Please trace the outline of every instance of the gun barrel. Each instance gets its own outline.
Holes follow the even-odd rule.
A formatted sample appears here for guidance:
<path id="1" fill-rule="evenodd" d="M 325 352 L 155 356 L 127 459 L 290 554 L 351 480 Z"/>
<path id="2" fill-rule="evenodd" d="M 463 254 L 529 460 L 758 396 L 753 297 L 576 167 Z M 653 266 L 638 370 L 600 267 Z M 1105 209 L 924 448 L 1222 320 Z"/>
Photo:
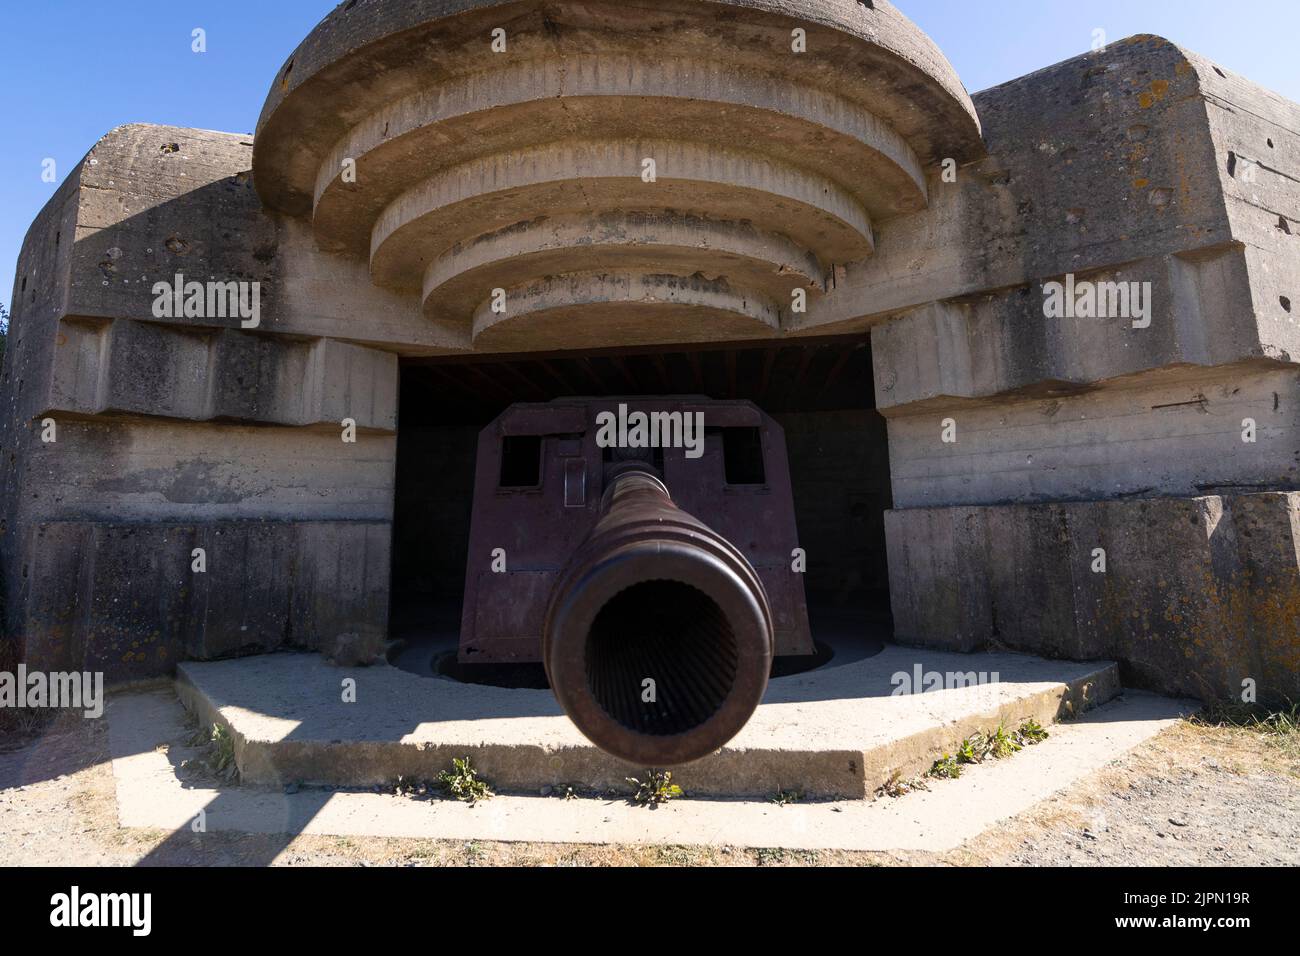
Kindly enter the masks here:
<path id="1" fill-rule="evenodd" d="M 772 615 L 764 588 L 755 570 L 735 546 L 675 504 L 665 484 L 646 466 L 632 465 L 616 475 L 606 488 L 599 520 L 587 540 L 577 548 L 552 591 L 543 639 L 543 658 L 552 689 L 567 715 L 592 742 L 612 755 L 643 767 L 675 766 L 696 760 L 722 747 L 748 722 L 765 692 L 774 652 Z"/>

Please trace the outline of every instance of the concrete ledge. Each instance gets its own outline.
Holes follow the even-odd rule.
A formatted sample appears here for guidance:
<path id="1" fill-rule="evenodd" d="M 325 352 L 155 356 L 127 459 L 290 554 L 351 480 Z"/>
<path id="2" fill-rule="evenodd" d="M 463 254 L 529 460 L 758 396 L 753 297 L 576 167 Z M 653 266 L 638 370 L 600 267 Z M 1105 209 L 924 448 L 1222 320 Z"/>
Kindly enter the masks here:
<path id="1" fill-rule="evenodd" d="M 396 432 L 397 358 L 391 354 L 326 339 L 302 341 L 228 330 L 201 330 L 126 319 L 109 322 L 66 319 L 60 325 L 46 411 L 94 416 L 109 414 L 202 421 L 241 422 L 297 426 L 338 426 L 343 418 L 353 418 L 360 429 L 390 433 Z"/>
<path id="2" fill-rule="evenodd" d="M 208 832 L 327 835 L 470 841 L 481 840 L 593 844 L 710 845 L 858 851 L 948 851 L 1084 778 L 1174 724 L 1192 705 L 1133 692 L 1053 731 L 1049 740 L 1007 759 L 973 767 L 959 779 L 936 782 L 931 790 L 892 800 L 799 803 L 779 807 L 768 801 L 689 799 L 675 801 L 652 812 L 620 800 L 592 799 L 565 800 L 506 795 L 472 806 L 448 800 L 422 801 L 383 793 L 313 790 L 285 793 L 242 787 L 216 789 L 190 786 L 178 779 L 176 766 L 200 753 L 177 745 L 157 746 L 185 735 L 181 709 L 169 692 L 124 695 L 109 701 L 107 715 L 120 826 L 138 828 L 164 828 L 187 840 L 200 813 Z"/>
<path id="3" fill-rule="evenodd" d="M 204 722 L 228 727 L 243 781 L 257 785 L 374 786 L 399 777 L 432 778 L 456 757 L 470 756 L 482 775 L 502 791 L 531 792 L 559 783 L 623 788 L 626 777 L 645 770 L 612 760 L 585 740 L 562 714 L 548 691 L 499 689 L 421 677 L 387 666 L 364 669 L 335 669 L 314 655 L 284 654 L 213 663 L 183 663 L 176 683 L 182 702 Z M 674 773 L 681 785 L 698 795 L 769 797 L 782 788 L 822 797 L 867 798 L 895 772 L 908 776 L 925 771 L 935 759 L 971 733 L 1034 718 L 1044 725 L 1112 699 L 1120 690 L 1115 664 L 1054 662 L 1011 654 L 965 655 L 888 646 L 876 656 L 773 681 L 764 703 L 744 731 L 726 749 Z M 998 674 L 998 683 L 893 697 L 895 674 Z M 356 703 L 342 703 L 342 682 L 356 681 Z"/>

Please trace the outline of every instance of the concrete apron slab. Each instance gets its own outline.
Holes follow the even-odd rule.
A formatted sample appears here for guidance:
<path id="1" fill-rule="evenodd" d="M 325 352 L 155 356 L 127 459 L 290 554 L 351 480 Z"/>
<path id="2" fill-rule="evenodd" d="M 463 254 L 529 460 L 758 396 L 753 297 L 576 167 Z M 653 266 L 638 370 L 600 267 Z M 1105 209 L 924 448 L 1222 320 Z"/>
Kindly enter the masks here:
<path id="1" fill-rule="evenodd" d="M 934 781 L 932 790 L 899 798 L 776 805 L 768 801 L 687 798 L 650 810 L 611 800 L 500 796 L 472 807 L 450 801 L 419 801 L 387 794 L 316 791 L 285 793 L 241 787 L 225 789 L 188 788 L 176 777 L 175 764 L 193 753 L 156 746 L 184 733 L 184 714 L 175 697 L 164 691 L 117 697 L 107 709 L 120 825 L 191 833 L 200 814 L 206 831 L 448 840 L 596 844 L 705 845 L 819 850 L 947 852 L 1081 779 L 1178 721 L 1194 704 L 1133 692 L 1074 721 L 1056 726 L 1047 741 L 1004 760 L 971 767 L 957 780 Z"/>
<path id="2" fill-rule="evenodd" d="M 501 689 L 417 676 L 390 666 L 340 670 L 312 654 L 282 654 L 222 662 L 180 664 L 176 688 L 183 703 L 205 723 L 222 724 L 230 731 L 242 779 L 249 785 L 372 786 L 406 778 L 433 779 L 456 757 L 467 757 L 498 790 L 531 793 L 562 782 L 606 790 L 645 770 L 610 758 L 585 740 L 562 714 L 549 691 Z M 819 797 L 865 799 L 894 774 L 917 775 L 967 735 L 1003 724 L 1012 730 L 1031 717 L 1045 726 L 1110 700 L 1121 690 L 1113 663 L 1068 663 L 1011 654 L 961 654 L 890 646 L 875 656 L 772 681 L 763 704 L 742 733 L 718 753 L 675 771 L 674 781 L 699 796 L 769 797 L 782 789 Z M 929 674 L 985 675 L 991 683 L 893 697 L 899 674 L 912 681 Z M 355 681 L 355 703 L 344 702 L 347 681 Z"/>

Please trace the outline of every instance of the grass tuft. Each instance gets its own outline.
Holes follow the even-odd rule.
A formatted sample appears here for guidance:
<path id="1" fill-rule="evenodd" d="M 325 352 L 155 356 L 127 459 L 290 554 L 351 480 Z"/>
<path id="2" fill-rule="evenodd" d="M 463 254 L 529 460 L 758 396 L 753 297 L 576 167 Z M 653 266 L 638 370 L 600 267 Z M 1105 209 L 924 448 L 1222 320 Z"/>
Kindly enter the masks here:
<path id="1" fill-rule="evenodd" d="M 630 800 L 637 805 L 654 808 L 673 799 L 684 796 L 684 792 L 680 786 L 673 784 L 671 771 L 647 770 L 644 781 L 631 776 L 625 779 L 636 788 Z"/>
<path id="2" fill-rule="evenodd" d="M 1231 702 L 1210 703 L 1198 714 L 1188 719 L 1195 725 L 1204 727 L 1240 729 L 1260 734 L 1273 744 L 1288 753 L 1300 755 L 1300 703 L 1289 703 L 1283 707 L 1274 709 L 1260 705 Z"/>
<path id="3" fill-rule="evenodd" d="M 901 771 L 895 770 L 886 782 L 879 787 L 876 792 L 876 797 L 885 796 L 892 798 L 898 798 L 918 790 L 930 790 L 923 778 L 903 779 Z"/>
<path id="4" fill-rule="evenodd" d="M 439 776 L 439 783 L 442 790 L 450 796 L 460 801 L 472 804 L 489 799 L 495 795 L 487 783 L 478 777 L 477 771 L 473 768 L 469 757 L 452 759 L 453 767 L 451 771 L 442 771 Z"/>
<path id="5" fill-rule="evenodd" d="M 1008 732 L 1002 723 L 993 731 L 975 733 L 963 740 L 952 754 L 945 754 L 935 761 L 927 773 L 929 777 L 951 779 L 960 777 L 965 766 L 981 763 L 988 759 L 1001 759 L 1011 756 L 1029 746 L 1038 744 L 1050 735 L 1035 719 L 1027 719 L 1018 730 Z"/>

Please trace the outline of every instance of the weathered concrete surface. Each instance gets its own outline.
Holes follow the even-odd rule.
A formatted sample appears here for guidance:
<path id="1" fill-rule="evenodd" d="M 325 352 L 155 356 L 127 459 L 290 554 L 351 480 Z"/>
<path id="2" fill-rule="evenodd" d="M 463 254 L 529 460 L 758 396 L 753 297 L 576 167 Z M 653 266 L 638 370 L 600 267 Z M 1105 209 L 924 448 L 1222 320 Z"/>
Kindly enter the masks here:
<path id="1" fill-rule="evenodd" d="M 1300 275 L 1294 159 L 1300 108 L 1160 39 L 1136 38 L 976 97 L 991 155 L 965 179 L 947 192 L 935 188 L 924 228 L 908 228 L 903 217 L 879 229 L 877 256 L 849 270 L 843 285 L 873 291 L 872 307 L 901 305 L 895 318 L 872 329 L 878 403 L 889 422 L 895 509 L 886 518 L 897 639 L 941 647 L 1008 647 L 1064 657 L 1102 656 L 1120 661 L 1126 682 L 1167 692 L 1240 699 L 1249 679 L 1263 700 L 1295 699 L 1300 690 L 1300 552 L 1294 492 L 1300 485 L 1300 322 L 1287 308 Z M 1146 283 L 1147 316 L 1048 317 L 1044 285 L 1068 274 L 1080 282 Z M 975 248 L 950 240 L 974 221 L 985 238 Z M 853 299 L 821 300 L 809 314 L 810 324 Z M 942 300 L 908 307 L 924 283 Z M 1094 574 L 1095 549 L 1105 549 L 1108 570 Z M 1067 114 L 1041 106 L 1075 97 Z"/>
<path id="2" fill-rule="evenodd" d="M 686 341 L 763 336 L 791 325 L 794 292 L 820 298 L 833 265 L 870 257 L 874 222 L 926 208 L 928 166 L 976 159 L 984 153 L 971 102 L 931 43 L 888 5 L 672 0 L 656 3 L 470 2 L 429 5 L 390 0 L 363 11 L 342 6 L 321 24 L 287 63 L 263 110 L 252 162 L 258 191 L 270 208 L 311 219 L 321 249 L 369 257 L 375 284 L 398 292 L 436 291 L 425 272 L 436 261 L 443 275 L 459 252 L 498 232 L 527 248 L 549 244 L 547 257 L 515 256 L 499 285 L 463 282 L 460 301 L 429 294 L 423 306 L 429 320 L 454 334 L 472 313 L 471 341 L 479 348 L 509 351 L 639 344 L 654 337 Z M 683 248 L 645 234 L 635 248 L 554 230 L 551 220 L 594 215 L 606 220 L 608 232 L 636 232 L 645 212 L 672 218 L 689 240 Z M 758 285 L 710 223 L 757 232 L 745 259 L 761 255 Z M 793 275 L 774 295 L 763 291 L 809 257 L 819 262 L 812 283 Z M 673 252 L 690 249 L 689 264 Z"/>
<path id="3" fill-rule="evenodd" d="M 229 421 L 298 426 L 336 426 L 345 418 L 352 418 L 360 429 L 384 432 L 396 431 L 396 356 L 327 339 L 308 341 L 262 338 L 231 331 L 197 331 L 123 319 L 104 324 L 69 319 L 61 323 L 46 412 L 93 416 L 143 415 L 197 421 Z"/>
<path id="4" fill-rule="evenodd" d="M 307 332 L 302 315 L 354 328 L 358 311 L 383 324 L 383 308 L 373 292 L 362 302 L 336 267 L 322 286 L 305 259 L 294 265 L 292 282 L 278 282 L 279 225 L 262 213 L 246 173 L 251 143 L 239 137 L 136 125 L 111 132 L 83 161 L 31 231 L 21 256 L 5 372 L 4 481 L 6 509 L 2 542 L 7 628 L 32 666 L 103 669 L 111 680 L 172 671 L 176 661 L 293 646 L 334 651 L 339 641 L 374 657 L 387 637 L 388 572 L 395 452 L 397 365 L 394 355 Z M 154 282 L 172 282 L 178 273 L 190 280 L 261 282 L 262 325 L 244 330 L 239 317 L 156 318 Z M 357 442 L 342 442 L 343 419 L 357 422 Z M 206 571 L 194 571 L 195 548 L 204 548 Z M 46 420 L 55 422 L 57 441 L 42 441 Z"/>
<path id="5" fill-rule="evenodd" d="M 1250 680 L 1260 700 L 1278 702 L 1300 698 L 1300 494 L 1262 493 L 1214 497 L 918 509 L 889 512 L 886 517 L 897 639 L 921 645 L 961 649 L 1006 648 L 1065 658 L 1105 657 L 1119 661 L 1126 685 L 1207 699 L 1240 698 Z M 1098 549 L 1104 551 L 1104 571 L 1098 570 Z"/>
<path id="6" fill-rule="evenodd" d="M 689 128 L 693 140 L 725 151 L 739 143 L 760 144 L 764 152 L 776 156 L 798 155 L 801 167 L 833 182 L 867 150 L 891 160 L 876 164 L 880 176 L 846 181 L 846 186 L 874 217 L 924 208 L 927 185 L 921 162 L 901 134 L 839 93 L 727 63 L 686 58 L 648 59 L 642 54 L 596 53 L 589 49 L 582 54 L 506 63 L 490 72 L 459 77 L 382 106 L 338 141 L 318 171 L 313 219 L 317 229 L 344 247 L 367 251 L 366 224 L 393 200 L 402 184 L 429 175 L 430 167 L 415 168 L 412 159 L 436 148 L 439 168 L 459 168 L 491 147 L 508 154 L 553 137 L 555 129 L 573 133 L 598 130 L 608 140 L 672 142 Z M 342 177 L 348 158 L 364 167 L 366 189 L 356 189 Z M 820 142 L 817 152 L 800 152 L 808 141 Z M 646 152 L 634 156 L 631 169 L 637 167 Z"/>
<path id="7" fill-rule="evenodd" d="M 879 224 L 877 254 L 867 261 L 847 264 L 835 294 L 811 308 L 799 327 L 864 327 L 927 302 L 1003 295 L 1027 286 L 1037 297 L 1041 283 L 1073 271 L 1081 277 L 1145 259 L 1218 250 L 1234 241 L 1225 203 L 1219 148 L 1206 117 L 1204 78 L 1213 65 L 1159 37 L 1141 36 L 1110 44 L 1104 51 L 1081 56 L 979 94 L 975 100 L 990 155 L 960 170 L 953 184 L 932 179 L 929 209 Z"/>
<path id="8" fill-rule="evenodd" d="M 387 522 L 281 521 L 194 522 L 189 524 L 82 521 L 41 522 L 31 530 L 18 591 L 28 660 L 54 671 L 102 671 L 110 682 L 167 674 L 183 659 L 207 659 L 292 647 L 378 656 L 387 642 L 390 537 Z M 204 549 L 207 571 L 192 572 L 195 548 Z M 68 582 L 78 583 L 70 595 Z"/>
<path id="9" fill-rule="evenodd" d="M 848 5 L 832 0 L 729 0 L 708 4 L 684 0 L 544 4 L 511 0 L 447 0 L 433 5 L 419 0 L 388 0 L 360 9 L 341 4 L 288 59 L 271 90 L 258 125 L 258 187 L 270 205 L 299 216 L 309 212 L 323 158 L 362 116 L 438 81 L 485 69 L 478 56 L 499 57 L 502 64 L 551 58 L 558 53 L 632 57 L 657 67 L 694 56 L 716 63 L 721 51 L 730 65 L 781 77 L 792 86 L 827 90 L 859 102 L 916 145 L 916 153 L 928 164 L 950 155 L 965 159 L 978 151 L 978 126 L 969 99 L 952 69 L 932 42 L 887 2 Z M 496 28 L 505 29 L 511 55 L 490 54 L 488 40 Z M 807 31 L 808 53 L 790 57 L 792 28 Z M 516 80 L 511 90 L 528 85 Z"/>
<path id="10" fill-rule="evenodd" d="M 313 655 L 285 654 L 234 661 L 180 664 L 177 687 L 183 701 L 205 723 L 221 723 L 230 730 L 243 780 L 258 784 L 373 785 L 399 777 L 432 778 L 455 757 L 471 756 L 476 767 L 501 788 L 530 791 L 561 782 L 613 788 L 644 768 L 619 763 L 590 744 L 563 715 L 549 691 L 503 689 L 421 677 L 388 666 L 349 671 L 328 667 Z M 869 796 L 896 771 L 906 776 L 924 771 L 946 750 L 972 733 L 1033 718 L 1045 725 L 1109 700 L 1120 691 L 1116 668 L 1110 663 L 1072 664 L 1008 654 L 962 655 L 889 646 L 875 657 L 772 681 L 763 703 L 744 730 L 718 753 L 675 771 L 675 779 L 694 793 L 731 796 L 770 796 L 780 789 L 860 799 Z M 895 674 L 915 675 L 918 666 L 922 674 L 1000 675 L 997 683 L 893 697 Z M 356 680 L 356 703 L 342 703 L 341 680 Z"/>
<path id="11" fill-rule="evenodd" d="M 1052 729 L 1049 739 L 1006 760 L 967 769 L 963 776 L 898 800 L 818 802 L 776 806 L 765 796 L 763 800 L 682 799 L 649 811 L 618 800 L 566 800 L 504 794 L 471 807 L 452 801 L 419 801 L 387 794 L 301 790 L 294 794 L 253 788 L 208 789 L 183 785 L 176 775 L 179 761 L 198 758 L 200 752 L 157 745 L 184 735 L 183 712 L 172 695 L 160 692 L 117 697 L 108 703 L 107 716 L 120 826 L 187 832 L 202 811 L 208 831 L 429 839 L 672 845 L 713 845 L 873 851 L 947 851 L 1090 775 L 1120 755 L 1174 725 L 1193 705 L 1135 693 Z"/>
<path id="12" fill-rule="evenodd" d="M 408 300 L 373 287 L 366 263 L 340 256 L 320 256 L 310 226 L 264 210 L 251 181 L 252 142 L 249 136 L 134 123 L 108 132 L 77 167 L 30 230 L 20 255 L 13 312 L 28 314 L 36 368 L 44 370 L 54 351 L 53 337 L 42 334 L 50 318 L 128 319 L 208 332 L 221 328 L 242 334 L 325 338 L 388 346 L 401 342 L 406 351 L 455 351 L 468 347 L 468 336 L 444 333 L 424 320 Z M 189 279 L 260 282 L 261 324 L 252 332 L 242 329 L 239 318 L 155 318 L 153 283 L 173 280 L 178 273 Z"/>
<path id="13" fill-rule="evenodd" d="M 1134 318 L 1120 314 L 1057 318 L 1044 315 L 1044 294 L 1040 287 L 1021 286 L 969 299 L 938 301 L 875 327 L 871 333 L 878 407 L 891 416 L 926 409 L 1009 402 L 1021 397 L 1070 395 L 1090 389 L 1094 384 L 1123 383 L 1135 375 L 1172 366 L 1182 368 L 1194 379 L 1206 367 L 1228 368 L 1234 376 L 1250 376 L 1285 367 L 1281 351 L 1263 340 L 1250 308 L 1250 278 L 1246 257 L 1239 247 L 1231 246 L 1186 254 L 1143 259 L 1095 272 L 1077 274 L 1078 282 L 1150 284 L 1143 303 L 1150 307 L 1149 328 L 1134 328 Z"/>
<path id="14" fill-rule="evenodd" d="M 1063 500 L 1099 500 L 1136 496 L 1196 496 L 1217 491 L 1288 490 L 1300 487 L 1300 369 L 1280 367 L 1192 370 L 1180 366 L 1080 394 L 1034 398 L 1005 396 L 996 402 L 973 402 L 935 409 L 930 402 L 888 412 L 895 508 Z M 953 442 L 944 441 L 945 423 L 951 422 Z"/>

